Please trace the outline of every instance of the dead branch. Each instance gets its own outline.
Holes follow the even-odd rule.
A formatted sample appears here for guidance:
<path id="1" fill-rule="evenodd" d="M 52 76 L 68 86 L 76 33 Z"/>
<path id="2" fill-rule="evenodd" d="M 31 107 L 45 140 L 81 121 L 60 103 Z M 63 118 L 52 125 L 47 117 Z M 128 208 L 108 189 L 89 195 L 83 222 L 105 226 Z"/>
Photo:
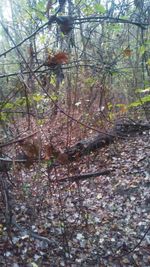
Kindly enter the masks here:
<path id="1" fill-rule="evenodd" d="M 65 152 L 70 160 L 71 161 L 75 160 L 75 159 L 83 156 L 89 154 L 89 153 L 98 149 L 100 149 L 114 142 L 114 140 L 121 139 L 123 138 L 124 139 L 128 137 L 128 136 L 135 135 L 136 132 L 141 133 L 150 129 L 150 125 L 148 124 L 133 123 L 127 122 L 126 123 L 122 122 L 118 122 L 115 126 L 106 133 L 101 133 L 92 138 L 86 139 L 87 140 L 82 140 L 74 145 L 74 146 L 66 150 Z"/>
<path id="2" fill-rule="evenodd" d="M 62 182 L 70 181 L 68 182 L 72 181 L 70 182 L 76 182 L 80 180 L 84 180 L 92 177 L 96 177 L 102 175 L 106 175 L 110 174 L 113 170 L 104 170 L 102 171 L 93 173 L 89 173 L 78 175 L 73 176 L 69 177 L 65 177 L 65 178 L 59 180 L 60 184 Z"/>
<path id="3" fill-rule="evenodd" d="M 54 245 L 58 245 L 52 238 L 50 241 L 50 239 L 37 234 L 34 232 L 30 230 L 26 229 L 22 227 L 17 223 L 15 218 L 13 214 L 11 221 L 12 226 L 15 226 L 20 232 L 24 232 L 31 237 L 35 239 L 37 239 L 41 241 L 43 241 L 47 243 L 52 246 L 52 245 L 56 244 Z"/>
<path id="4" fill-rule="evenodd" d="M 27 139 L 33 136 L 37 133 L 38 133 L 38 130 L 32 133 L 27 136 L 20 138 L 17 139 L 17 138 L 14 140 L 8 142 L 0 145 L 0 149 L 1 148 L 17 143 L 18 143 Z M 7 162 L 7 159 L 6 160 Z"/>

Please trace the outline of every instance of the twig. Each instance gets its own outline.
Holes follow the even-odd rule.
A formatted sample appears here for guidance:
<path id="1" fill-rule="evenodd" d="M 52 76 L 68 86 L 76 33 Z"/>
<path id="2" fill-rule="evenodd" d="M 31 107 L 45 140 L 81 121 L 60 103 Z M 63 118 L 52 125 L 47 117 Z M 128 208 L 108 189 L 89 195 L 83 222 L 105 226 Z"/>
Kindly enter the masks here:
<path id="1" fill-rule="evenodd" d="M 138 243 L 131 249 L 125 253 L 121 255 L 117 255 L 119 256 L 112 255 L 112 257 L 116 259 L 124 257 L 130 254 L 131 253 L 133 253 L 136 249 L 137 248 L 138 248 L 144 239 L 146 235 L 147 235 L 150 230 L 150 226 L 149 225 L 144 234 Z"/>
<path id="2" fill-rule="evenodd" d="M 118 18 L 106 16 L 89 16 L 91 17 L 78 18 L 73 20 L 79 21 L 79 23 L 89 22 L 91 21 L 98 22 L 100 20 L 111 20 L 108 22 L 117 23 L 122 23 L 135 25 L 142 28 L 142 29 L 146 29 L 146 27 L 150 25 L 149 23 L 141 23 L 132 21 L 125 19 Z"/>
<path id="3" fill-rule="evenodd" d="M 1 54 L 0 53 L 0 57 L 5 56 L 6 56 L 6 54 L 17 48 L 23 44 L 25 42 L 30 39 L 35 35 L 42 29 L 46 26 L 52 24 L 54 22 L 55 22 L 57 14 L 60 12 L 61 12 L 62 6 L 60 6 L 56 11 L 54 15 L 50 17 L 49 21 L 48 21 L 40 27 L 30 35 L 24 39 L 19 43 L 15 45 L 6 51 Z M 1 25 L 3 25 L 2 21 L 0 20 Z"/>
<path id="4" fill-rule="evenodd" d="M 49 244 L 50 245 L 59 245 L 55 242 L 57 241 L 51 240 L 50 239 L 37 234 L 34 232 L 30 230 L 22 228 L 16 221 L 14 216 L 12 216 L 11 223 L 11 224 L 17 228 L 20 232 L 26 232 L 26 234 L 35 239 L 37 239 L 41 241 L 43 241 Z"/>
<path id="5" fill-rule="evenodd" d="M 1 54 L 0 53 L 0 57 L 5 56 L 7 55 L 5 54 L 7 54 L 13 50 L 20 46 L 25 42 L 30 39 L 35 35 L 42 29 L 49 24 L 48 23 L 47 21 L 45 24 L 44 24 L 35 31 L 30 35 L 21 41 L 21 42 L 14 46 L 9 49 Z"/>
<path id="6" fill-rule="evenodd" d="M 57 181 L 59 182 L 61 183 L 62 182 L 69 181 L 73 182 L 81 180 L 84 180 L 92 177 L 96 177 L 102 175 L 106 175 L 110 174 L 113 170 L 104 170 L 104 171 L 92 173 L 88 173 L 80 175 L 70 176 L 72 177 L 66 177 Z"/>
<path id="7" fill-rule="evenodd" d="M 22 141 L 31 137 L 37 133 L 38 133 L 38 130 L 34 132 L 27 136 L 14 140 L 8 142 L 4 144 L 2 144 L 1 143 L 0 148 L 8 146 L 13 144 L 18 143 Z"/>
<path id="8" fill-rule="evenodd" d="M 98 16 L 94 17 L 90 17 L 78 18 L 74 18 L 74 22 L 75 24 L 93 21 L 94 19 L 97 23 L 100 20 L 110 20 L 110 23 L 112 20 L 112 23 L 126 23 L 130 24 L 135 25 L 144 29 L 146 29 L 146 27 L 150 25 L 150 24 L 147 23 L 147 24 L 135 22 L 129 20 L 117 18 L 106 16 Z M 4 56 L 8 53 L 20 46 L 24 43 L 30 39 L 35 35 L 42 29 L 46 26 L 55 22 L 56 16 L 60 11 L 60 9 L 58 9 L 54 15 L 55 16 L 51 16 L 50 20 L 48 21 L 40 27 L 30 35 L 28 36 L 19 43 L 1 54 L 0 53 L 0 57 Z"/>
<path id="9" fill-rule="evenodd" d="M 30 67 L 25 58 L 20 51 L 18 47 L 16 47 L 16 49 L 19 54 L 23 60 L 26 64 L 28 68 L 33 75 L 35 79 L 38 83 L 41 88 L 54 105 L 59 111 L 60 112 L 67 117 L 73 121 L 81 125 L 86 128 L 102 134 L 104 134 L 108 136 L 115 137 L 113 136 L 109 133 L 109 134 L 105 132 L 105 133 L 101 131 L 100 131 L 94 127 L 88 126 L 87 124 L 83 123 L 80 121 L 71 116 L 70 114 L 66 112 L 61 108 L 60 107 L 51 96 L 44 87 L 36 76 L 35 74 Z M 1 20 L 0 23 L 10 39 L 15 46 L 16 46 L 14 39 L 12 37 L 7 30 L 7 29 L 2 22 Z M 55 12 L 57 13 L 60 11 Z M 53 16 L 56 17 L 56 15 Z M 52 23 L 51 21 L 50 25 Z M 51 18 L 50 20 L 52 20 Z"/>
<path id="10" fill-rule="evenodd" d="M 63 66 L 63 63 L 62 65 L 62 69 L 65 70 L 76 68 L 82 67 L 86 67 L 93 68 L 93 67 L 97 70 L 101 71 L 106 70 L 102 67 L 97 65 L 96 66 L 92 64 L 79 64 L 80 61 L 82 62 L 82 60 L 78 60 L 79 61 L 73 61 L 68 63 Z M 24 71 L 22 72 L 17 72 L 5 74 L 0 75 L 0 79 L 3 78 L 11 77 L 16 76 L 22 74 L 24 75 L 32 73 L 29 71 Z M 34 70 L 31 71 L 34 73 L 46 73 L 50 71 L 53 71 L 53 68 L 49 68 L 51 67 L 44 69 L 46 70 L 39 70 L 42 66 L 43 68 L 43 63 L 41 66 Z M 120 71 L 125 69 L 124 68 L 115 68 L 114 71 L 119 71 L 117 72 L 124 73 Z M 135 69 L 141 69 L 141 67 L 135 67 Z M 133 67 L 127 67 L 126 69 L 129 69 Z"/>

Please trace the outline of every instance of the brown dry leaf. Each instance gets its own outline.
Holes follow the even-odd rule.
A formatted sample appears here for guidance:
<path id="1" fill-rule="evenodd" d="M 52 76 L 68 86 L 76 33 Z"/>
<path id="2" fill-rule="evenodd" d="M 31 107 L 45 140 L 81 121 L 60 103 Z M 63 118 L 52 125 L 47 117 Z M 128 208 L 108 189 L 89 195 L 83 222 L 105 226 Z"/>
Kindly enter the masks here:
<path id="1" fill-rule="evenodd" d="M 27 48 L 28 54 L 28 55 L 32 58 L 34 54 L 34 51 L 32 45 L 31 45 Z"/>
<path id="2" fill-rule="evenodd" d="M 69 62 L 68 61 L 68 54 L 64 52 L 60 52 L 56 54 L 55 54 L 52 60 L 53 62 L 53 63 L 57 64 L 61 64 Z"/>
<path id="3" fill-rule="evenodd" d="M 56 150 L 58 149 L 54 148 L 55 147 L 51 144 L 47 144 L 46 146 L 45 144 L 45 154 L 44 159 L 47 160 L 48 160 L 53 157 L 56 158 L 59 156 L 60 152 Z"/>
<path id="4" fill-rule="evenodd" d="M 52 145 L 50 144 L 48 144 L 44 146 L 44 150 L 45 154 L 44 158 L 45 160 L 49 160 L 53 155 L 54 149 Z"/>
<path id="5" fill-rule="evenodd" d="M 68 155 L 65 153 L 61 153 L 61 151 L 57 157 L 57 161 L 62 164 L 65 164 L 69 162 Z"/>
<path id="6" fill-rule="evenodd" d="M 81 153 L 80 152 L 76 152 L 76 154 L 74 156 L 75 159 L 78 160 L 81 158 Z"/>
<path id="7" fill-rule="evenodd" d="M 54 55 L 49 54 L 44 64 L 45 66 L 54 67 L 58 65 L 64 64 L 68 62 L 68 54 L 64 52 L 59 52 Z"/>
<path id="8" fill-rule="evenodd" d="M 117 224 L 112 224 L 111 226 L 111 230 L 116 231 L 120 230 L 119 229 L 119 228 Z"/>
<path id="9" fill-rule="evenodd" d="M 25 163 L 25 167 L 28 169 L 31 169 L 29 168 L 33 165 L 34 161 L 30 158 L 29 157 Z"/>
<path id="10" fill-rule="evenodd" d="M 49 15 L 50 9 L 51 9 L 53 4 L 52 1 L 53 0 L 48 0 L 46 7 L 46 12 L 48 19 L 49 17 L 50 13 Z"/>
<path id="11" fill-rule="evenodd" d="M 127 47 L 124 51 L 123 49 L 123 56 L 126 57 L 130 57 L 132 53 L 132 50 L 131 49 Z"/>
<path id="12" fill-rule="evenodd" d="M 120 113 L 123 114 L 127 112 L 127 106 L 126 105 L 122 105 L 120 108 Z"/>
<path id="13" fill-rule="evenodd" d="M 25 140 L 27 141 L 22 141 L 24 142 L 20 143 L 20 147 L 21 146 L 23 151 L 27 156 L 29 158 L 34 158 L 39 156 L 40 148 L 39 143 L 34 141 L 35 140 Z"/>

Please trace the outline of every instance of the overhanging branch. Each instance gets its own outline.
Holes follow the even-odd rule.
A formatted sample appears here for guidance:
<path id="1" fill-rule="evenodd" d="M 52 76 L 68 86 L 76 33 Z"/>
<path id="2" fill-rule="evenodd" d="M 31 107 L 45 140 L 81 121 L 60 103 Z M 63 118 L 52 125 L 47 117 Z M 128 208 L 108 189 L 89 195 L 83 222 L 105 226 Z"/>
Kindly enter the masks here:
<path id="1" fill-rule="evenodd" d="M 118 18 L 106 16 L 92 16 L 88 17 L 80 18 L 75 19 L 77 25 L 78 23 L 93 22 L 101 22 L 99 21 L 104 20 L 110 23 L 115 23 L 130 24 L 135 25 L 141 28 L 146 29 L 150 24 L 146 23 L 137 22 L 125 19 Z"/>
<path id="2" fill-rule="evenodd" d="M 99 22 L 102 20 L 108 21 L 110 23 L 119 23 L 135 25 L 143 29 L 146 29 L 150 24 L 148 23 L 144 23 L 131 21 L 126 19 L 117 18 L 106 16 L 88 16 L 90 17 L 78 18 L 73 18 L 74 22 L 74 24 L 84 23 L 89 22 Z M 51 16 L 50 19 L 30 35 L 28 36 L 19 43 L 1 54 L 0 53 L 0 57 L 4 56 L 8 53 L 20 46 L 27 41 L 37 34 L 37 33 L 48 25 L 49 25 L 56 22 L 56 17 L 59 12 L 59 10 L 54 14 L 56 15 Z M 2 22 L 1 19 L 0 22 Z"/>

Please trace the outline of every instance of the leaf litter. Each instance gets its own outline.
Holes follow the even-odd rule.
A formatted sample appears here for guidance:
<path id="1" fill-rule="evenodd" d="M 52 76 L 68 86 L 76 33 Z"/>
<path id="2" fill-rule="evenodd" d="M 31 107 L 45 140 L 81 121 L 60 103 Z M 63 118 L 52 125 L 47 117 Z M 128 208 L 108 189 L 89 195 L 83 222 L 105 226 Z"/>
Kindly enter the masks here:
<path id="1" fill-rule="evenodd" d="M 136 137 L 130 137 L 126 140 L 117 141 L 112 145 L 90 154 L 87 161 L 87 155 L 73 163 L 61 165 L 51 170 L 46 165 L 42 165 L 37 174 L 37 166 L 34 166 L 28 170 L 21 170 L 15 182 L 16 186 L 13 190 L 12 194 L 15 201 L 12 205 L 14 214 L 17 222 L 24 230 L 22 233 L 17 227 L 13 227 L 8 232 L 3 217 L 0 226 L 0 249 L 3 253 L 0 257 L 1 266 L 10 266 L 16 267 L 20 266 L 35 267 L 74 266 L 96 267 L 111 266 L 115 267 L 124 266 L 138 266 L 146 267 L 150 266 L 150 231 L 148 231 L 150 218 L 150 194 L 149 190 L 150 184 L 149 159 L 149 137 L 147 133 Z M 84 173 L 99 171 L 104 168 L 108 168 L 112 170 L 112 174 L 89 178 L 82 181 L 70 182 L 60 183 L 60 179 L 67 176 Z M 52 244 L 48 243 L 44 240 L 40 240 L 31 236 L 30 231 L 52 240 Z"/>

